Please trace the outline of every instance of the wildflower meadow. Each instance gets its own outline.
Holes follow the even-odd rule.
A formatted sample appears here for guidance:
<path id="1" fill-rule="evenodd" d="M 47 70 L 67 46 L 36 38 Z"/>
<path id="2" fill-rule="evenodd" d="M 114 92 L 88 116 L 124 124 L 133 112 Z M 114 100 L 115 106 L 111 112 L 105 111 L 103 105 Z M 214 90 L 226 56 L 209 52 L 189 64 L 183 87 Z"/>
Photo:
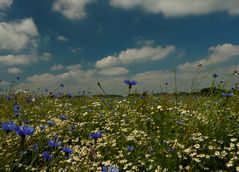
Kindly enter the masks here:
<path id="1" fill-rule="evenodd" d="M 0 96 L 0 171 L 69 171 L 116 172 L 123 171 L 132 172 L 136 171 L 140 172 L 149 171 L 157 172 L 166 171 L 239 171 L 239 95 L 238 88 L 230 89 L 219 89 L 215 92 L 215 88 L 210 88 L 207 93 L 198 93 L 183 95 L 175 93 L 155 94 L 132 93 L 132 89 L 137 85 L 137 81 L 130 80 L 123 81 L 128 92 L 128 96 L 110 96 L 106 94 L 101 84 L 97 83 L 103 94 L 97 95 L 57 94 L 64 85 L 60 83 L 59 88 L 50 93 L 47 89 L 44 93 L 16 92 L 12 91 Z M 212 79 L 218 76 L 214 73 Z M 216 82 L 213 87 L 217 87 Z"/>

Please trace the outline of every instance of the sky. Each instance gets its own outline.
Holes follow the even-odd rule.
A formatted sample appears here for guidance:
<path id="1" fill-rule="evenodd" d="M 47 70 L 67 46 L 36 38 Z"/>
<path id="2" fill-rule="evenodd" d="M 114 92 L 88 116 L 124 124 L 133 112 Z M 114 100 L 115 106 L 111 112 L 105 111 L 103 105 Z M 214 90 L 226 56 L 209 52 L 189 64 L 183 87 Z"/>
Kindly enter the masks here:
<path id="1" fill-rule="evenodd" d="M 124 83 L 124 79 L 135 80 L 139 83 L 132 90 L 140 92 L 147 91 L 151 92 L 172 91 L 176 88 L 180 91 L 195 91 L 210 85 L 214 79 L 211 74 L 217 73 L 216 82 L 225 81 L 226 87 L 231 87 L 238 81 L 238 77 L 233 75 L 234 70 L 239 71 L 239 0 L 124 0 L 0 0 L 0 88 L 9 88 L 12 81 L 16 82 L 16 88 L 35 90 L 39 88 L 53 90 L 62 83 L 66 86 L 60 91 L 67 92 L 89 91 L 93 93 L 98 93 L 102 91 L 96 86 L 99 81 L 107 93 L 116 94 L 127 94 L 127 87 Z M 15 81 L 17 76 L 21 76 L 20 80 Z M 166 88 L 165 82 L 169 83 Z"/>

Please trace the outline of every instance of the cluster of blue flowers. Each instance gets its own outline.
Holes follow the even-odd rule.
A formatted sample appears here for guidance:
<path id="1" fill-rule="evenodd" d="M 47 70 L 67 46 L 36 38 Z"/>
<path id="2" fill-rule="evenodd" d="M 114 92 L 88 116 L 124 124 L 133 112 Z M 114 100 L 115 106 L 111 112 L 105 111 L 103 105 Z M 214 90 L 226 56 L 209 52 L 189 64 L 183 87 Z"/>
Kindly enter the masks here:
<path id="1" fill-rule="evenodd" d="M 94 139 L 98 139 L 102 137 L 102 133 L 99 131 L 95 132 L 91 132 L 89 135 L 89 137 Z"/>
<path id="2" fill-rule="evenodd" d="M 230 92 L 231 93 L 224 93 L 223 91 L 222 96 L 225 97 L 230 97 L 234 96 L 234 94 Z"/>
<path id="3" fill-rule="evenodd" d="M 133 151 L 134 149 L 134 147 L 130 145 L 128 146 L 127 147 L 128 152 L 129 151 Z"/>
<path id="4" fill-rule="evenodd" d="M 53 140 L 48 140 L 48 145 L 50 148 L 54 148 L 58 147 L 62 145 L 62 141 L 61 140 L 57 140 L 55 137 Z"/>
<path id="5" fill-rule="evenodd" d="M 49 152 L 51 151 L 44 151 L 42 155 L 43 160 L 46 161 L 50 161 L 54 156 Z"/>
<path id="6" fill-rule="evenodd" d="M 55 136 L 52 140 L 48 140 L 48 146 L 53 149 L 54 149 L 58 147 L 62 146 L 62 142 L 63 144 L 62 140 L 60 140 L 56 137 Z M 52 155 L 50 151 L 44 151 L 42 155 L 43 160 L 45 161 L 49 161 L 54 157 L 53 154 Z M 65 154 L 65 158 L 68 159 L 73 152 L 74 151 L 70 148 L 65 146 L 61 148 L 63 149 L 62 150 Z"/>
<path id="7" fill-rule="evenodd" d="M 15 131 L 17 135 L 22 136 L 20 137 L 25 137 L 33 134 L 34 132 L 34 128 L 30 126 L 24 126 L 26 125 L 18 126 L 13 122 L 9 121 L 11 122 L 6 122 L 2 123 L 1 127 L 2 129 L 3 130 L 8 133 L 12 131 Z"/>
<path id="8" fill-rule="evenodd" d="M 113 165 L 108 166 L 108 167 L 104 165 L 103 165 L 101 169 L 102 172 L 119 172 L 119 168 Z"/>

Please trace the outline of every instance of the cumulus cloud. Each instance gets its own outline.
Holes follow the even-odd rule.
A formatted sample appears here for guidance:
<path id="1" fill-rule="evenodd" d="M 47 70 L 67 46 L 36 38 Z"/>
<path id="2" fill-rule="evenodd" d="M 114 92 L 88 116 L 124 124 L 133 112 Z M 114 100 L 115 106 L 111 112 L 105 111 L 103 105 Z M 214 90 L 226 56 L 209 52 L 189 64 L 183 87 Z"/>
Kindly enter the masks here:
<path id="1" fill-rule="evenodd" d="M 237 0 L 200 0 L 196 1 L 190 0 L 140 0 L 110 0 L 110 4 L 115 7 L 122 8 L 126 10 L 128 10 L 139 7 L 140 8 L 147 12 L 154 13 L 161 13 L 166 16 L 170 17 L 174 17 L 192 15 L 197 15 L 208 14 L 218 12 L 222 12 L 226 11 L 227 12 L 231 15 L 238 15 L 239 13 L 239 1 Z"/>
<path id="2" fill-rule="evenodd" d="M 23 55 L 8 55 L 0 56 L 0 64 L 9 65 L 9 66 L 12 65 L 25 65 L 29 64 L 33 62 L 36 62 L 37 60 L 36 58 L 31 56 L 22 54 Z"/>
<path id="3" fill-rule="evenodd" d="M 28 19 L 23 19 L 18 21 L 8 22 L 0 22 L 0 50 L 10 50 L 17 51 L 21 50 L 30 46 L 35 47 L 37 46 L 36 43 L 35 39 L 39 34 L 36 26 L 32 18 L 26 18 Z"/>
<path id="4" fill-rule="evenodd" d="M 124 75 L 128 73 L 129 71 L 128 69 L 121 67 L 112 67 L 114 68 L 109 68 L 103 69 L 98 72 L 100 75 L 109 76 L 113 76 Z"/>
<path id="5" fill-rule="evenodd" d="M 112 56 L 108 56 L 102 59 L 97 61 L 95 65 L 96 68 L 103 68 L 112 66 L 116 66 L 116 65 L 120 64 L 120 61 L 118 57 Z"/>
<path id="6" fill-rule="evenodd" d="M 79 71 L 81 67 L 81 65 L 79 64 L 74 64 L 76 65 L 71 65 L 66 67 L 67 70 L 70 71 Z"/>
<path id="7" fill-rule="evenodd" d="M 236 57 L 239 57 L 239 45 L 235 45 L 228 43 L 223 43 L 225 44 L 214 46 L 209 48 L 209 52 L 211 52 L 211 54 L 207 57 L 203 58 L 200 60 L 193 62 L 188 62 L 184 64 L 180 65 L 179 64 L 179 69 L 184 70 L 195 70 L 200 63 L 203 67 L 211 65 L 216 64 L 218 64 L 224 62 L 225 62 Z"/>
<path id="8" fill-rule="evenodd" d="M 21 72 L 23 71 L 18 68 L 9 68 L 8 71 L 8 73 L 12 74 L 16 74 L 23 73 Z"/>
<path id="9" fill-rule="evenodd" d="M 116 56 L 109 56 L 97 61 L 95 65 L 96 68 L 101 68 L 110 67 L 118 65 L 130 64 L 138 62 L 153 61 L 159 60 L 164 58 L 168 56 L 170 54 L 175 51 L 175 47 L 171 45 L 164 47 L 159 47 L 161 46 L 154 47 L 146 45 L 142 47 L 137 49 L 138 48 L 129 49 L 122 51 Z"/>
<path id="10" fill-rule="evenodd" d="M 49 69 L 53 71 L 63 70 L 64 68 L 65 67 L 61 64 L 55 64 Z"/>
<path id="11" fill-rule="evenodd" d="M 13 2 L 13 0 L 0 0 L 0 10 L 3 9 L 5 9 L 11 6 Z"/>
<path id="12" fill-rule="evenodd" d="M 62 82 L 67 79 L 69 78 L 69 73 L 64 73 L 56 75 L 49 73 L 45 73 L 41 74 L 37 74 L 27 78 L 27 80 L 34 83 L 38 83 L 53 82 L 53 83 L 58 82 Z"/>
<path id="13" fill-rule="evenodd" d="M 86 13 L 85 9 L 87 5 L 91 3 L 96 2 L 96 0 L 56 0 L 53 4 L 53 10 L 60 13 L 66 17 L 67 18 L 73 20 L 80 20 L 86 17 Z"/>
<path id="14" fill-rule="evenodd" d="M 16 65 L 27 65 L 32 63 L 36 63 L 40 61 L 40 60 L 49 61 L 52 57 L 51 53 L 44 52 L 42 55 L 36 54 L 19 54 L 15 55 L 11 54 L 7 55 L 0 55 L 0 64 L 7 65 L 7 66 Z"/>
<path id="15" fill-rule="evenodd" d="M 65 37 L 61 35 L 59 36 L 57 36 L 57 40 L 60 42 L 68 42 L 68 38 Z"/>

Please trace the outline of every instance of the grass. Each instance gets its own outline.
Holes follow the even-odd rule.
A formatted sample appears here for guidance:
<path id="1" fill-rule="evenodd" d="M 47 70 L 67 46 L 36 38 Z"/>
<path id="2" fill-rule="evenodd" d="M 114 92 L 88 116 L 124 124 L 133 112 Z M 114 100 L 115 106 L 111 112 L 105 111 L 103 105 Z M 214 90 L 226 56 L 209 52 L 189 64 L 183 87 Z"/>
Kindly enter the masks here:
<path id="1" fill-rule="evenodd" d="M 34 100 L 32 95 L 19 93 L 12 95 L 10 100 L 2 96 L 0 107 L 0 123 L 11 121 L 18 125 L 25 125 L 34 127 L 34 134 L 24 137 L 19 136 L 13 131 L 7 132 L 0 128 L 0 171 L 102 171 L 102 166 L 114 168 L 112 171 L 213 171 L 225 170 L 226 171 L 239 171 L 239 99 L 238 94 L 228 98 L 220 95 L 200 96 L 194 96 L 192 95 L 177 97 L 177 103 L 173 95 L 166 94 L 159 96 L 152 95 L 120 97 L 92 96 L 70 97 L 63 96 L 55 98 L 47 96 L 36 96 Z M 48 144 L 48 140 L 54 140 L 59 141 L 63 141 L 61 145 L 55 148 L 50 148 Z M 42 155 L 44 151 L 49 151 L 54 157 L 48 161 L 43 159 Z M 95 138 L 88 137 L 93 132 L 101 132 L 103 137 Z M 62 147 L 68 147 L 73 150 L 73 154 L 68 154 L 62 151 Z M 13 112 L 14 105 L 20 105 L 20 110 Z M 63 114 L 67 119 L 62 120 L 58 117 Z M 37 150 L 32 147 L 32 144 L 38 144 Z M 53 121 L 55 125 L 49 126 L 49 120 Z M 46 127 L 45 130 L 41 130 L 42 125 Z"/>

